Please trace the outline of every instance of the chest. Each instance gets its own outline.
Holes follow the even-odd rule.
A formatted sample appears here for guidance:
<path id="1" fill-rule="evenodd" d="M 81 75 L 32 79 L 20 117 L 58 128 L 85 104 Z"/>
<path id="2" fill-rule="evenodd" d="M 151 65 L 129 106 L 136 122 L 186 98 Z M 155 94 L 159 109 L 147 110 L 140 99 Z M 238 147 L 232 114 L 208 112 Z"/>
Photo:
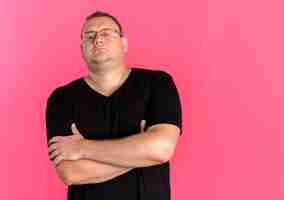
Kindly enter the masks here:
<path id="1" fill-rule="evenodd" d="M 135 90 L 127 91 L 123 92 L 118 95 L 109 97 L 97 96 L 99 95 L 85 94 L 77 99 L 73 106 L 73 118 L 76 123 L 78 128 L 86 138 L 92 139 L 96 139 L 119 138 L 139 133 L 140 131 L 140 122 L 145 119 L 148 107 L 149 101 L 149 91 L 144 89 L 142 90 Z"/>

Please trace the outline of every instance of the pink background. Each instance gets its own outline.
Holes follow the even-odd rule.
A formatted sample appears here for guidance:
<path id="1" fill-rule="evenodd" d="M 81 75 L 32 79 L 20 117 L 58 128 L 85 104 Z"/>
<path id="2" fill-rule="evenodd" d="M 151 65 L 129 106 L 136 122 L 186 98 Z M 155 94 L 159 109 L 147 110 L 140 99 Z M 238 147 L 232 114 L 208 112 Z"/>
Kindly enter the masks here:
<path id="1" fill-rule="evenodd" d="M 184 133 L 180 140 L 173 158 L 171 170 L 172 194 L 173 200 L 249 200 L 253 199 L 264 200 L 272 199 L 277 200 L 284 199 L 284 127 L 283 123 L 284 103 L 283 72 L 284 62 L 283 55 L 284 49 L 283 2 L 279 0 L 262 1 L 252 0 L 229 1 L 225 0 L 175 1 L 158 0 L 154 1 L 77 1 L 1 0 L 0 5 L 0 20 L 2 27 L 0 32 L 1 98 L 1 133 L 0 148 L 1 156 L 0 175 L 1 179 L 0 186 L 1 199 L 60 200 L 66 198 L 66 188 L 57 176 L 47 156 L 46 137 L 44 116 L 47 97 L 54 88 L 84 75 L 88 71 L 80 55 L 79 40 L 80 30 L 85 16 L 98 9 L 107 11 L 118 17 L 124 27 L 130 45 L 126 60 L 130 66 L 143 66 L 166 70 L 174 77 L 182 99 L 183 111 Z"/>

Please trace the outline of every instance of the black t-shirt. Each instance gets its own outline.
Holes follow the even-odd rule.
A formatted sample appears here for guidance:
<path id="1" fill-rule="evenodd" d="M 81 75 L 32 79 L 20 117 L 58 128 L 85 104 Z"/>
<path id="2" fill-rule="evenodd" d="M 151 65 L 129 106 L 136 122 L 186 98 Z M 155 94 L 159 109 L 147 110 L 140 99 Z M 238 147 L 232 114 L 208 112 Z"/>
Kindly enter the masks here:
<path id="1" fill-rule="evenodd" d="M 181 104 L 177 89 L 171 76 L 167 73 L 163 71 L 138 68 L 132 68 L 131 72 L 123 84 L 110 96 L 105 96 L 91 88 L 82 77 L 55 89 L 48 98 L 46 110 L 46 120 L 47 136 L 48 142 L 52 137 L 60 135 L 64 136 L 71 135 L 71 123 L 76 123 L 78 129 L 84 138 L 97 140 L 119 138 L 139 133 L 141 120 L 146 120 L 146 128 L 152 125 L 160 123 L 169 123 L 178 126 L 182 132 Z M 155 200 L 159 199 L 166 200 L 170 200 L 170 185 L 169 162 L 154 166 L 135 168 L 113 179 L 104 182 L 92 184 L 73 185 L 68 186 L 68 200 L 88 200 L 92 199 L 107 200 L 121 199 L 126 200 Z"/>

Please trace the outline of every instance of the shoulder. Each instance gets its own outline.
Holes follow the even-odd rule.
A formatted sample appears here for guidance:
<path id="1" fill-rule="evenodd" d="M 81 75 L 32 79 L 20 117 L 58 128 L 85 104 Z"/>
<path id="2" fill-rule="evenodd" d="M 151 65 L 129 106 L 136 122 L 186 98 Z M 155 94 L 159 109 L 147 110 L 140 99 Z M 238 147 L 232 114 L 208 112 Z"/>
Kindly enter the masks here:
<path id="1" fill-rule="evenodd" d="M 75 90 L 73 89 L 79 88 L 80 84 L 81 84 L 82 78 L 80 78 L 73 80 L 68 82 L 68 83 L 57 86 L 56 88 L 52 90 L 48 98 L 50 99 L 51 98 L 64 98 L 64 96 L 68 95 L 73 91 Z"/>
<path id="2" fill-rule="evenodd" d="M 172 76 L 167 71 L 163 70 L 150 69 L 142 68 L 138 68 L 134 67 L 136 68 L 131 68 L 134 69 L 137 74 L 141 77 L 145 78 L 150 79 L 153 81 L 161 79 L 172 79 Z"/>

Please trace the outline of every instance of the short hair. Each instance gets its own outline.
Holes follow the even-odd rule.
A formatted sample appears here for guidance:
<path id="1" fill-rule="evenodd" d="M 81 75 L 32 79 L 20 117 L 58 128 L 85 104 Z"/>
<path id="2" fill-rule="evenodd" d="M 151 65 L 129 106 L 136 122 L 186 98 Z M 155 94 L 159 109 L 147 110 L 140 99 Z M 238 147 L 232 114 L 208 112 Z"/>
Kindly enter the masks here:
<path id="1" fill-rule="evenodd" d="M 110 14 L 102 11 L 97 10 L 97 11 L 89 15 L 85 18 L 86 22 L 91 19 L 98 17 L 108 17 L 112 19 L 118 26 L 119 28 L 120 36 L 123 36 L 123 32 L 122 27 L 120 23 L 117 19 L 117 18 Z"/>

